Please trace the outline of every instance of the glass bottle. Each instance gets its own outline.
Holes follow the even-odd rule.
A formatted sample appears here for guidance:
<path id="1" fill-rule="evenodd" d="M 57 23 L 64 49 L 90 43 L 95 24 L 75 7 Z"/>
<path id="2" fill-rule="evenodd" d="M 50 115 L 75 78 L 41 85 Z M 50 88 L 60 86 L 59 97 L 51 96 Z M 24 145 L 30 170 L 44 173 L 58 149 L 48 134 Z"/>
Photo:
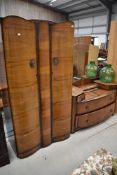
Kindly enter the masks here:
<path id="1" fill-rule="evenodd" d="M 90 61 L 90 63 L 86 66 L 85 71 L 85 75 L 86 73 L 87 78 L 96 78 L 97 74 L 97 67 L 95 63 L 95 61 Z"/>
<path id="2" fill-rule="evenodd" d="M 106 66 L 104 67 L 100 70 L 99 77 L 102 82 L 107 83 L 112 83 L 113 82 L 115 77 L 115 73 L 113 69 L 111 64 L 106 64 L 108 65 L 104 65 Z"/>

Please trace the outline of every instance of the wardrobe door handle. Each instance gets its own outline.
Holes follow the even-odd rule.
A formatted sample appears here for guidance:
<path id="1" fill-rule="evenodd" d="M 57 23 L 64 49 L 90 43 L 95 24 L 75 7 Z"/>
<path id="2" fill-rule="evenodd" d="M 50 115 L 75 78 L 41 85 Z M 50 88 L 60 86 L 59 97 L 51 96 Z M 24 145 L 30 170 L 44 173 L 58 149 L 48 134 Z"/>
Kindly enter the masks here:
<path id="1" fill-rule="evenodd" d="M 31 60 L 30 58 L 29 65 L 31 68 L 35 68 L 36 66 L 36 61 L 33 57 Z"/>
<path id="2" fill-rule="evenodd" d="M 58 65 L 59 63 L 59 58 L 58 57 L 54 57 L 53 59 L 53 63 L 54 65 Z"/>

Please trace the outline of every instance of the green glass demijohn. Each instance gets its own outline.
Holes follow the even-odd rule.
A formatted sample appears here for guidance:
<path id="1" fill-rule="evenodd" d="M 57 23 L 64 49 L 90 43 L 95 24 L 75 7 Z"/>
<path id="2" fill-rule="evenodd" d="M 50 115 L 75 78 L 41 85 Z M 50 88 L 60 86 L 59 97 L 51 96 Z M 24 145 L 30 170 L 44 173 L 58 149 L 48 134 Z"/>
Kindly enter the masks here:
<path id="1" fill-rule="evenodd" d="M 90 63 L 86 65 L 85 72 L 86 76 L 89 78 L 96 78 L 97 74 L 97 67 L 95 63 L 95 61 L 90 61 Z"/>
<path id="2" fill-rule="evenodd" d="M 115 77 L 115 73 L 113 69 L 111 64 L 106 64 L 105 67 L 104 67 L 100 70 L 99 77 L 102 82 L 107 83 L 112 83 L 113 82 Z"/>

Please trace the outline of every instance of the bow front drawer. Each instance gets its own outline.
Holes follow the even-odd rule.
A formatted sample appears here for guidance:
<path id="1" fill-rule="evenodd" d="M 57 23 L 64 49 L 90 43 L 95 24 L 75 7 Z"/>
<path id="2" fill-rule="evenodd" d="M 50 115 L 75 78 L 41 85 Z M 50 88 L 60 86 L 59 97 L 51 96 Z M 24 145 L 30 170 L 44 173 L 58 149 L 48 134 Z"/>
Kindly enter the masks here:
<path id="1" fill-rule="evenodd" d="M 112 92 L 108 92 L 108 94 L 100 94 L 96 97 L 92 99 L 87 99 L 79 103 L 77 103 L 77 114 L 80 115 L 78 114 L 83 114 L 93 111 L 100 109 L 114 102 L 116 97 L 116 91 L 110 91 Z"/>
<path id="2" fill-rule="evenodd" d="M 76 118 L 76 127 L 75 125 L 76 130 L 81 129 L 79 128 L 84 128 L 95 125 L 103 121 L 109 117 L 114 114 L 115 104 L 114 102 L 113 104 L 112 104 L 108 106 L 103 108 L 96 111 L 81 115 L 77 115 Z"/>

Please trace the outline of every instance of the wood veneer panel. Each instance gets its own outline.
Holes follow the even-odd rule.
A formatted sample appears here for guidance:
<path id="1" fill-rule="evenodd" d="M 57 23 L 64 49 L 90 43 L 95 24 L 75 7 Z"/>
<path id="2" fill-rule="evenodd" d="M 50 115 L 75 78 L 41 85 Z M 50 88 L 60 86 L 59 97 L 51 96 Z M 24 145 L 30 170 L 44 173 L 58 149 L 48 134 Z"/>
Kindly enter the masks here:
<path id="1" fill-rule="evenodd" d="M 114 102 L 116 97 L 116 90 L 107 91 L 103 90 L 100 90 L 96 89 L 95 91 L 87 92 L 85 92 L 85 100 L 84 100 L 79 103 L 77 103 L 77 109 L 76 113 L 78 114 L 82 114 L 97 110 L 98 109 L 99 109 L 108 105 Z"/>
<path id="2" fill-rule="evenodd" d="M 89 36 L 86 36 L 82 37 L 75 37 L 74 40 L 74 53 L 73 58 L 74 72 L 74 76 L 80 77 L 84 75 L 85 73 L 85 67 L 88 61 L 88 54 L 89 48 L 89 44 L 91 44 L 91 37 Z"/>
<path id="3" fill-rule="evenodd" d="M 98 64 L 98 57 L 99 51 L 99 47 L 91 44 L 89 45 L 88 58 L 88 63 L 90 63 L 90 61 L 95 61 L 96 65 Z"/>
<path id="4" fill-rule="evenodd" d="M 71 111 L 72 91 L 72 67 L 73 61 L 72 63 L 73 53 L 73 24 L 70 22 L 65 22 L 67 23 L 53 24 L 51 27 L 51 48 L 52 56 L 51 54 L 52 72 L 52 101 L 53 111 L 52 116 L 53 114 L 52 134 L 53 140 L 56 141 L 61 140 L 69 136 L 70 134 L 71 115 Z"/>
<path id="5" fill-rule="evenodd" d="M 36 74 L 37 76 L 36 54 L 35 27 L 33 22 L 25 20 L 21 18 L 17 17 L 7 17 L 2 21 L 3 29 L 3 37 L 4 45 L 5 59 L 8 85 L 10 98 L 10 103 L 12 112 L 12 116 L 16 141 L 17 151 L 18 156 L 22 158 L 31 154 L 39 148 L 40 142 L 40 132 L 39 111 L 38 88 Z"/>
<path id="6" fill-rule="evenodd" d="M 77 44 L 87 44 L 87 45 L 91 44 L 91 36 L 83 36 L 79 37 L 74 37 L 74 43 Z"/>
<path id="7" fill-rule="evenodd" d="M 49 29 L 49 23 L 45 21 L 46 22 L 40 22 L 38 25 L 38 30 L 39 34 L 38 37 L 39 44 L 38 42 L 39 50 L 39 61 L 38 59 L 39 65 L 39 74 L 40 88 L 41 106 L 41 115 L 42 133 L 42 145 L 45 146 L 50 144 L 51 142 L 51 106 L 50 97 L 51 99 L 50 90 L 50 46 Z"/>
<path id="8" fill-rule="evenodd" d="M 110 34 L 109 37 L 109 42 L 108 55 L 108 59 L 107 60 L 110 65 L 111 63 L 115 71 L 116 76 L 115 77 L 115 81 L 117 84 L 117 19 L 116 21 L 112 21 L 111 24 Z"/>
<path id="9" fill-rule="evenodd" d="M 115 72 L 115 78 L 114 82 L 117 83 L 117 20 L 113 21 L 112 20 L 111 25 L 109 37 L 109 42 L 108 53 L 108 57 L 107 62 L 110 64 L 112 64 L 112 66 Z M 116 97 L 116 102 L 115 111 L 117 114 L 117 99 Z"/>
<path id="10" fill-rule="evenodd" d="M 85 128 L 91 126 L 92 126 L 99 123 L 103 121 L 109 117 L 114 114 L 115 107 L 115 103 L 112 103 L 112 104 L 103 108 L 90 113 L 85 114 L 81 115 L 77 115 L 76 118 L 76 130 L 81 128 Z"/>
<path id="11" fill-rule="evenodd" d="M 1 84 L 6 84 L 6 80 L 5 67 L 4 58 L 3 47 L 2 37 L 2 33 L 1 29 L 2 31 L 1 26 L 1 21 L 0 24 L 0 84 L 3 83 Z"/>

